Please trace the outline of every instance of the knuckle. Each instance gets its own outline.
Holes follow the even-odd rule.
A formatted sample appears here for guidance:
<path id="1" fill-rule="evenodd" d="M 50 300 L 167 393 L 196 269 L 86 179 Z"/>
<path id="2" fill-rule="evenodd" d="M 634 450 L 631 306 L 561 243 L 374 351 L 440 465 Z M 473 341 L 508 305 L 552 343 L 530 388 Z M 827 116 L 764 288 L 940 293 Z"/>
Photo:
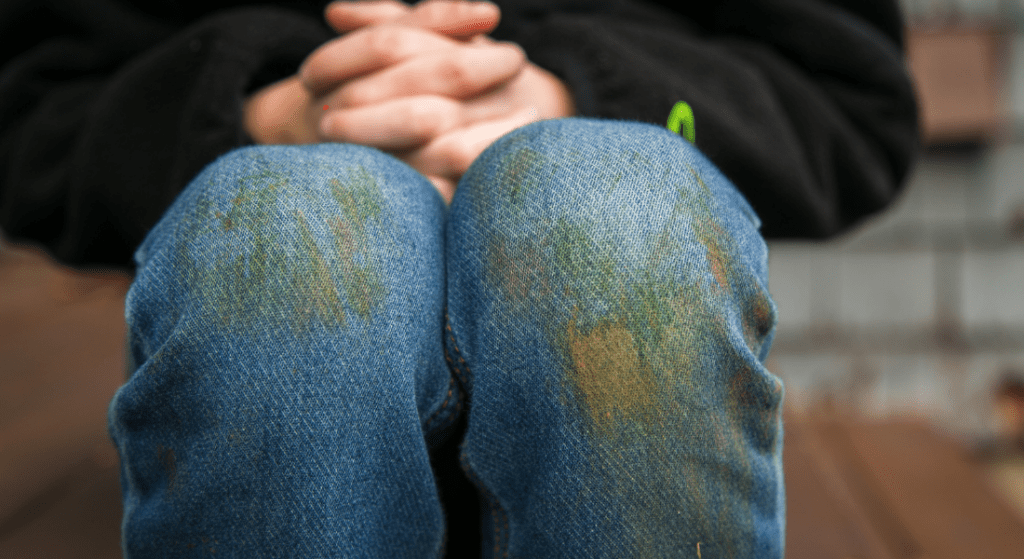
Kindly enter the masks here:
<path id="1" fill-rule="evenodd" d="M 350 84 L 340 89 L 336 94 L 334 102 L 342 107 L 357 107 L 366 103 L 368 96 L 364 91 L 366 89 L 357 84 Z"/>
<path id="2" fill-rule="evenodd" d="M 315 50 L 303 63 L 301 67 L 301 75 L 307 80 L 315 80 L 322 79 L 325 69 L 330 61 L 330 53 L 332 45 L 328 43 Z"/>
<path id="3" fill-rule="evenodd" d="M 471 86 L 471 72 L 467 71 L 466 64 L 462 56 L 457 59 L 446 59 L 442 60 L 438 69 L 438 75 L 444 84 L 449 85 L 456 94 L 464 94 Z"/>
<path id="4" fill-rule="evenodd" d="M 368 49 L 376 58 L 388 62 L 392 61 L 397 53 L 402 52 L 405 46 L 405 35 L 399 27 L 385 25 L 376 27 L 367 35 Z"/>
<path id="5" fill-rule="evenodd" d="M 456 2 L 449 5 L 451 11 L 447 14 L 449 18 L 464 19 L 476 15 L 475 6 L 469 2 Z"/>
<path id="6" fill-rule="evenodd" d="M 329 139 L 337 139 L 346 128 L 343 115 L 335 114 L 323 118 L 321 122 L 320 131 L 321 135 Z"/>

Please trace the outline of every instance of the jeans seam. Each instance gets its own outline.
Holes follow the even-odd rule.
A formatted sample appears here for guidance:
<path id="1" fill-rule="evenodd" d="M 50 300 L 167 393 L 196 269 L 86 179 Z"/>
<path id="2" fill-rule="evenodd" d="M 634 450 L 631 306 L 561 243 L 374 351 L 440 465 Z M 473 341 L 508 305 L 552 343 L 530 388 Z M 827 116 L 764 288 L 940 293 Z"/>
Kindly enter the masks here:
<path id="1" fill-rule="evenodd" d="M 503 558 L 509 558 L 508 547 L 510 538 L 509 533 L 509 523 L 508 516 L 501 505 L 497 497 L 486 488 L 483 483 L 472 470 L 466 455 L 462 454 L 459 459 L 463 470 L 478 488 L 487 501 L 489 506 L 494 527 L 494 558 L 500 554 Z"/>
<path id="2" fill-rule="evenodd" d="M 496 495 L 492 493 L 472 470 L 467 457 L 464 452 L 460 454 L 460 464 L 463 470 L 480 491 L 488 503 L 494 527 L 494 556 L 508 557 L 509 534 L 509 522 L 507 513 L 501 505 Z M 456 355 L 457 361 L 464 367 L 465 371 L 453 360 L 446 343 L 445 348 L 445 358 L 465 387 L 468 387 L 468 378 L 469 368 L 458 347 L 452 330 L 448 313 L 445 308 L 445 329 L 452 347 Z"/>
<path id="3" fill-rule="evenodd" d="M 447 362 L 454 370 L 467 394 L 469 394 L 469 382 L 468 377 L 453 360 L 446 344 L 445 349 L 445 357 Z M 458 362 L 468 370 L 468 366 L 464 358 L 462 357 L 455 340 L 451 327 L 447 309 L 445 309 L 445 329 L 448 334 L 449 339 L 455 351 Z"/>
<path id="4" fill-rule="evenodd" d="M 452 400 L 454 395 L 455 403 L 454 410 L 446 419 L 457 417 L 461 411 L 462 405 L 462 401 L 461 394 L 455 386 L 456 379 L 450 376 L 447 395 L 441 407 L 430 416 L 425 423 L 424 428 L 425 433 L 431 430 L 432 424 L 438 420 L 441 415 L 445 412 Z"/>

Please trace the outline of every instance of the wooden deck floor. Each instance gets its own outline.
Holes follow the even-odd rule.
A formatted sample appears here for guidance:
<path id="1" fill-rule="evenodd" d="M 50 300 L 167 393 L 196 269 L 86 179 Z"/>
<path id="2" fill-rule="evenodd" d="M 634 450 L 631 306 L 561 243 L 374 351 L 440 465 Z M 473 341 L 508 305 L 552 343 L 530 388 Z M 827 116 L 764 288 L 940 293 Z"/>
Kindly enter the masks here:
<path id="1" fill-rule="evenodd" d="M 130 281 L 126 275 L 68 270 L 54 265 L 39 252 L 0 246 L 0 558 L 112 559 L 119 556 L 120 495 L 116 455 L 106 435 L 105 414 L 109 400 L 123 380 L 123 299 Z M 1024 558 L 1024 457 L 1011 456 L 997 463 L 981 462 L 949 438 L 918 419 L 871 423 L 837 412 L 796 413 L 787 410 L 785 459 L 788 510 L 787 557 L 791 559 L 986 558 Z"/>

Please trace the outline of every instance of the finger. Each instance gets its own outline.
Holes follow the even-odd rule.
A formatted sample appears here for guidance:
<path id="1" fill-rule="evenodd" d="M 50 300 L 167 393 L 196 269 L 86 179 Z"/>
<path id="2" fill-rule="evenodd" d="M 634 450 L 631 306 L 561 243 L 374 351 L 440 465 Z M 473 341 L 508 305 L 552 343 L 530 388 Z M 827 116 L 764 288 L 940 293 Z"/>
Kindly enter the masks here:
<path id="1" fill-rule="evenodd" d="M 344 33 L 368 26 L 392 21 L 412 12 L 413 8 L 405 3 L 395 0 L 364 0 L 360 1 L 352 1 L 334 2 L 328 5 L 325 11 L 325 20 L 337 33 Z"/>
<path id="2" fill-rule="evenodd" d="M 493 3 L 482 1 L 471 2 L 444 0 L 429 0 L 418 4 L 408 13 L 394 21 L 398 24 L 426 29 L 455 38 L 468 38 L 483 33 L 489 33 L 496 28 L 500 20 L 500 8 Z"/>
<path id="3" fill-rule="evenodd" d="M 405 60 L 415 55 L 453 47 L 457 42 L 429 31 L 387 24 L 364 28 L 340 38 L 328 42 L 318 48 L 306 58 L 298 71 L 304 86 L 314 93 L 321 93 L 334 87 L 340 82 L 373 72 Z"/>
<path id="4" fill-rule="evenodd" d="M 428 29 L 457 38 L 465 38 L 482 33 L 489 33 L 495 28 L 500 20 L 500 7 L 488 2 L 471 2 L 444 0 L 422 2 L 413 7 L 395 0 L 340 1 L 330 4 L 325 11 L 325 19 L 332 28 L 339 33 L 345 33 L 368 26 L 386 23 L 394 23 Z"/>
<path id="5" fill-rule="evenodd" d="M 450 204 L 452 200 L 456 187 L 456 182 L 447 178 L 434 175 L 425 175 L 428 180 L 432 183 L 448 204 Z"/>
<path id="6" fill-rule="evenodd" d="M 507 117 L 454 130 L 437 138 L 420 148 L 398 155 L 399 158 L 426 175 L 458 178 L 462 176 L 478 156 L 496 140 L 515 129 L 541 119 L 536 108 L 527 107 Z"/>
<path id="7" fill-rule="evenodd" d="M 485 44 L 489 42 L 482 34 L 492 31 L 500 19 L 500 11 L 497 6 L 486 2 L 465 2 L 439 1 L 423 2 L 412 9 L 399 2 L 388 0 L 382 2 L 338 2 L 328 7 L 327 18 L 345 25 L 341 29 L 369 21 L 374 22 L 344 37 L 330 41 L 313 52 L 303 63 L 299 72 L 305 86 L 315 93 L 325 91 L 340 82 L 394 64 L 411 56 L 467 40 L 473 44 Z M 389 20 L 389 15 L 395 14 L 405 9 L 405 15 Z M 451 35 L 447 42 L 439 41 L 446 35 Z M 419 31 L 410 34 L 404 31 Z"/>
<path id="8" fill-rule="evenodd" d="M 401 98 L 367 106 L 330 111 L 321 118 L 320 131 L 325 140 L 363 145 L 385 150 L 406 150 L 419 147 L 448 131 L 456 129 L 462 125 L 461 110 L 458 102 L 444 97 L 427 95 Z"/>
<path id="9" fill-rule="evenodd" d="M 527 59 L 524 50 L 513 42 L 503 42 L 485 46 L 462 46 L 452 50 L 444 50 L 412 58 L 360 79 L 354 80 L 338 89 L 333 98 L 343 106 L 350 107 L 372 104 L 404 96 L 430 94 L 462 99 L 474 97 L 511 79 L 521 71 Z"/>

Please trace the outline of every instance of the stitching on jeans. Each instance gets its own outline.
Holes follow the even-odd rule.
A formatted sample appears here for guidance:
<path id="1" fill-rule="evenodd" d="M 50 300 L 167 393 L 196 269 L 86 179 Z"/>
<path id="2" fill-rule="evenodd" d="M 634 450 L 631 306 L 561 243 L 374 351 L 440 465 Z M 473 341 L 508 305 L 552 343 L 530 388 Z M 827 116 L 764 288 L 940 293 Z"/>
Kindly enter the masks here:
<path id="1" fill-rule="evenodd" d="M 484 496 L 488 503 L 490 510 L 494 527 L 494 546 L 493 553 L 496 558 L 500 553 L 502 558 L 508 558 L 509 533 L 509 522 L 508 517 L 497 498 L 485 487 L 483 483 L 471 469 L 467 459 L 465 455 L 460 455 L 460 463 L 464 472 L 468 475 Z M 505 538 L 503 542 L 503 533 Z"/>
<path id="2" fill-rule="evenodd" d="M 508 558 L 509 532 L 509 523 L 508 516 L 495 495 L 485 487 L 483 483 L 471 469 L 465 454 L 460 454 L 460 463 L 463 470 L 470 478 L 484 496 L 489 505 L 494 526 L 494 555 Z M 445 327 L 458 361 L 465 368 L 465 372 L 453 361 L 446 344 L 445 349 L 445 357 L 450 366 L 454 369 L 464 387 L 468 385 L 468 379 L 466 375 L 469 371 L 468 366 L 457 346 L 451 326 L 448 314 L 445 307 Z"/>
<path id="3" fill-rule="evenodd" d="M 458 365 L 454 363 L 446 345 L 445 350 L 445 356 L 446 360 L 455 371 L 464 388 L 466 389 L 468 395 L 468 378 Z M 452 332 L 447 312 L 445 309 L 446 330 L 457 355 L 456 356 L 458 360 L 463 366 L 467 366 L 466 362 L 459 351 Z"/>
<path id="4" fill-rule="evenodd" d="M 456 401 L 454 408 L 454 412 L 445 417 L 446 420 L 458 416 L 462 407 L 462 396 L 461 392 L 455 389 L 456 378 L 450 376 L 448 392 L 445 400 L 440 408 L 433 414 L 429 417 L 424 426 L 424 432 L 428 431 L 432 428 L 432 423 L 438 420 L 449 404 L 452 400 L 454 394 Z"/>

